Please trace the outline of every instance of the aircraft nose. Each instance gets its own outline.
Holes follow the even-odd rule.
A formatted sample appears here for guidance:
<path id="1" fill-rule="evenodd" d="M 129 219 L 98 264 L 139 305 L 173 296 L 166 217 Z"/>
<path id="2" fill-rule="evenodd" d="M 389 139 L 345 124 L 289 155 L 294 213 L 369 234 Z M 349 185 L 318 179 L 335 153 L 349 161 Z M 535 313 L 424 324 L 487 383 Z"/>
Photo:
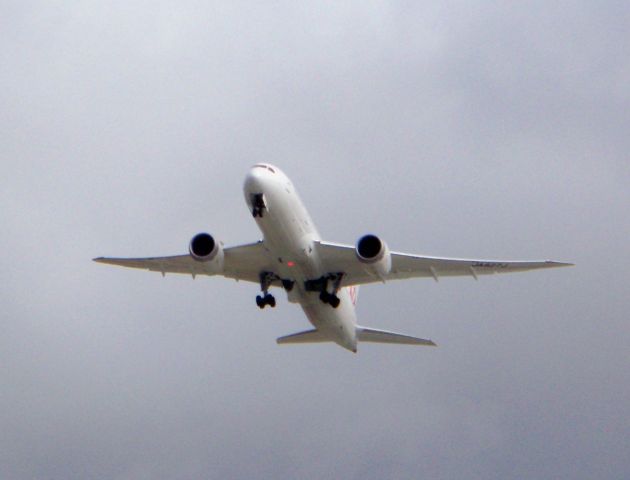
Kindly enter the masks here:
<path id="1" fill-rule="evenodd" d="M 244 184 L 244 190 L 249 193 L 258 193 L 262 192 L 262 182 L 264 178 L 264 171 L 258 168 L 252 168 L 246 176 Z"/>

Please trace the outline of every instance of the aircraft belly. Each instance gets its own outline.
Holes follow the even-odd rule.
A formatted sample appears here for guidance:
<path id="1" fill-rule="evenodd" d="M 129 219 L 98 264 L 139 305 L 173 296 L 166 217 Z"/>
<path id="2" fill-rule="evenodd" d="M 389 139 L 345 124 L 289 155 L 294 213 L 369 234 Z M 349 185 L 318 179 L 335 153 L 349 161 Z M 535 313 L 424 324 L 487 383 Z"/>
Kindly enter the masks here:
<path id="1" fill-rule="evenodd" d="M 330 272 L 325 272 L 313 244 L 320 237 L 298 196 L 290 194 L 276 185 L 268 185 L 264 192 L 267 208 L 262 215 L 256 217 L 256 222 L 263 234 L 265 245 L 271 257 L 277 265 L 277 273 L 281 278 L 295 281 L 295 285 L 288 295 L 290 301 L 300 304 L 311 324 L 334 342 L 352 351 L 356 351 L 356 313 L 347 289 L 342 289 L 337 293 L 341 301 L 339 307 L 335 308 L 320 301 L 318 292 L 306 292 L 304 286 L 306 280 L 318 278 Z"/>
<path id="2" fill-rule="evenodd" d="M 348 293 L 345 288 L 339 292 L 341 302 L 338 308 L 332 308 L 330 305 L 320 302 L 317 293 L 308 293 L 301 303 L 302 308 L 311 324 L 318 330 L 328 336 L 330 340 L 352 351 L 356 351 L 356 315 L 355 310 Z"/>
<path id="3" fill-rule="evenodd" d="M 256 221 L 264 237 L 265 244 L 270 254 L 278 263 L 279 272 L 281 276 L 302 282 L 310 278 L 314 278 L 322 274 L 318 259 L 314 254 L 313 241 L 319 238 L 315 230 L 307 231 L 302 227 L 303 221 L 300 217 L 301 205 L 295 205 L 281 194 L 269 194 L 270 209 L 262 218 L 258 217 Z"/>

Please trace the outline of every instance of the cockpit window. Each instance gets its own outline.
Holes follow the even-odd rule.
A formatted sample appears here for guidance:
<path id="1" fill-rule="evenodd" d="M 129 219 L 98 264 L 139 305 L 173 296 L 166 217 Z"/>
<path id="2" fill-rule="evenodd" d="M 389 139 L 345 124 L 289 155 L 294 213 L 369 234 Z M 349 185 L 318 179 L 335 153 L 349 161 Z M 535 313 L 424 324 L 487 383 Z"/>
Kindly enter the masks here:
<path id="1" fill-rule="evenodd" d="M 251 168 L 262 168 L 266 169 L 275 174 L 276 173 L 274 169 L 266 165 L 262 164 L 256 164 Z"/>

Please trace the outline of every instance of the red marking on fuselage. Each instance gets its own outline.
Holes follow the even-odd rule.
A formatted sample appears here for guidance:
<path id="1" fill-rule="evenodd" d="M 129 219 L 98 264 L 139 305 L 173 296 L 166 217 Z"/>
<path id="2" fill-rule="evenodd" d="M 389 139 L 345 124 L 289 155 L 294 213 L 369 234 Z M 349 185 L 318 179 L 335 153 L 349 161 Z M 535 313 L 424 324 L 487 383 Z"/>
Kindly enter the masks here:
<path id="1" fill-rule="evenodd" d="M 349 292 L 351 301 L 354 306 L 356 306 L 357 298 L 357 287 L 355 286 L 351 286 L 349 287 L 348 288 Z"/>

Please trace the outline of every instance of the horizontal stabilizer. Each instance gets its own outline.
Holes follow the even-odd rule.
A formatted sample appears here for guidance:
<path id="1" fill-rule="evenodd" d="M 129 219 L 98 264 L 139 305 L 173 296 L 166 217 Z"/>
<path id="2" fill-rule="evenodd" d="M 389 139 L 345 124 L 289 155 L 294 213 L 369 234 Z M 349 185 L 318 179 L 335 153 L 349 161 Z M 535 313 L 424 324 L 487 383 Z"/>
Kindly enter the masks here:
<path id="1" fill-rule="evenodd" d="M 357 326 L 357 339 L 361 342 L 386 343 L 395 344 L 420 345 L 431 346 L 437 346 L 433 341 L 410 336 L 398 333 L 388 331 L 373 329 L 365 327 Z"/>
<path id="2" fill-rule="evenodd" d="M 314 329 L 281 337 L 277 339 L 277 344 L 291 344 L 314 343 L 318 343 L 332 341 L 324 335 L 318 330 Z"/>

